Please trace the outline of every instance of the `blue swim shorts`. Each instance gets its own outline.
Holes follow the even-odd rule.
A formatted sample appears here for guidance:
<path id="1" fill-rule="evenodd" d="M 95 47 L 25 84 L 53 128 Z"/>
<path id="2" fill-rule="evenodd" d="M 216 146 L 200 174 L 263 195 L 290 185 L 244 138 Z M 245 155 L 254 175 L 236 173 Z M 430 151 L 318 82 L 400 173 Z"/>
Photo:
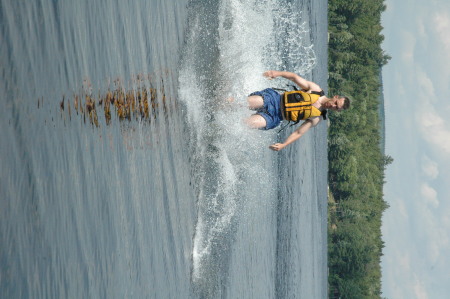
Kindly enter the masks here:
<path id="1" fill-rule="evenodd" d="M 266 121 L 266 127 L 262 129 L 268 130 L 277 127 L 281 123 L 283 119 L 280 104 L 281 96 L 278 92 L 270 88 L 268 88 L 261 91 L 251 93 L 250 96 L 257 95 L 263 97 L 264 102 L 264 106 L 257 110 L 256 114 L 261 115 Z"/>

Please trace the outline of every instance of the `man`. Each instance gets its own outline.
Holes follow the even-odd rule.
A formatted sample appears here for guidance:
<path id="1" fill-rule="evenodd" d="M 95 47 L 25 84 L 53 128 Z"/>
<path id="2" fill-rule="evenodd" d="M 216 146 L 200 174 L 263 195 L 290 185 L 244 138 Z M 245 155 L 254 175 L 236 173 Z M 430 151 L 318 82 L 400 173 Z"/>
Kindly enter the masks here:
<path id="1" fill-rule="evenodd" d="M 248 98 L 248 108 L 254 110 L 258 111 L 245 121 L 250 127 L 255 128 L 268 130 L 277 127 L 283 119 L 296 122 L 304 120 L 301 126 L 294 131 L 283 143 L 276 143 L 268 147 L 274 151 L 278 151 L 297 140 L 307 132 L 311 128 L 316 126 L 326 116 L 326 110 L 340 111 L 349 108 L 350 102 L 349 98 L 336 95 L 331 98 L 326 97 L 320 86 L 313 82 L 308 81 L 294 73 L 282 71 L 266 71 L 263 75 L 270 79 L 278 77 L 282 77 L 290 80 L 300 87 L 301 91 L 286 92 L 281 95 L 273 89 L 266 89 L 262 91 L 252 93 Z"/>

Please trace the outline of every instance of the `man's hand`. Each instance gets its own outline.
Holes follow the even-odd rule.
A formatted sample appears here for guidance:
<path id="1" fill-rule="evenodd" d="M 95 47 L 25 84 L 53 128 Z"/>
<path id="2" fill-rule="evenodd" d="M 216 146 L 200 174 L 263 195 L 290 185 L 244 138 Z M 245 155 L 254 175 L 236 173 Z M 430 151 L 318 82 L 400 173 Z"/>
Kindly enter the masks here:
<path id="1" fill-rule="evenodd" d="M 286 145 L 282 143 L 276 143 L 268 147 L 272 150 L 275 151 L 279 151 L 285 147 Z"/>
<path id="2" fill-rule="evenodd" d="M 272 79 L 273 79 L 279 76 L 277 73 L 279 72 L 276 71 L 270 70 L 265 72 L 264 71 L 263 76 L 268 78 L 269 80 Z"/>

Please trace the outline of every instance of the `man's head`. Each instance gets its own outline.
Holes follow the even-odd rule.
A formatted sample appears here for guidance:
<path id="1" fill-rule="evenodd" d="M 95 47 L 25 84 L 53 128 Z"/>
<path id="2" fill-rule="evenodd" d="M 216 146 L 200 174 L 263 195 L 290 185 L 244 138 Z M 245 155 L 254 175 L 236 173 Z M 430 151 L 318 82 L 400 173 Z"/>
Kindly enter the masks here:
<path id="1" fill-rule="evenodd" d="M 327 110 L 328 109 L 336 111 L 341 111 L 349 108 L 350 106 L 350 101 L 348 97 L 337 95 L 335 95 L 335 96 L 325 103 L 324 102 L 324 106 Z"/>

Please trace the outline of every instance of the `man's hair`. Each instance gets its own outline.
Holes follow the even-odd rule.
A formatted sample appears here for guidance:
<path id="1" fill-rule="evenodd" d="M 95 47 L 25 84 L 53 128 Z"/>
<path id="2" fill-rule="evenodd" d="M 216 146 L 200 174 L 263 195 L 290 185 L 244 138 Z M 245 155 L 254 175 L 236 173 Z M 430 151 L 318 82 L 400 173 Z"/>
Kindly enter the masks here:
<path id="1" fill-rule="evenodd" d="M 344 110 L 349 108 L 350 106 L 350 100 L 349 98 L 345 96 L 341 96 L 343 99 L 344 97 L 344 104 L 342 109 Z"/>

